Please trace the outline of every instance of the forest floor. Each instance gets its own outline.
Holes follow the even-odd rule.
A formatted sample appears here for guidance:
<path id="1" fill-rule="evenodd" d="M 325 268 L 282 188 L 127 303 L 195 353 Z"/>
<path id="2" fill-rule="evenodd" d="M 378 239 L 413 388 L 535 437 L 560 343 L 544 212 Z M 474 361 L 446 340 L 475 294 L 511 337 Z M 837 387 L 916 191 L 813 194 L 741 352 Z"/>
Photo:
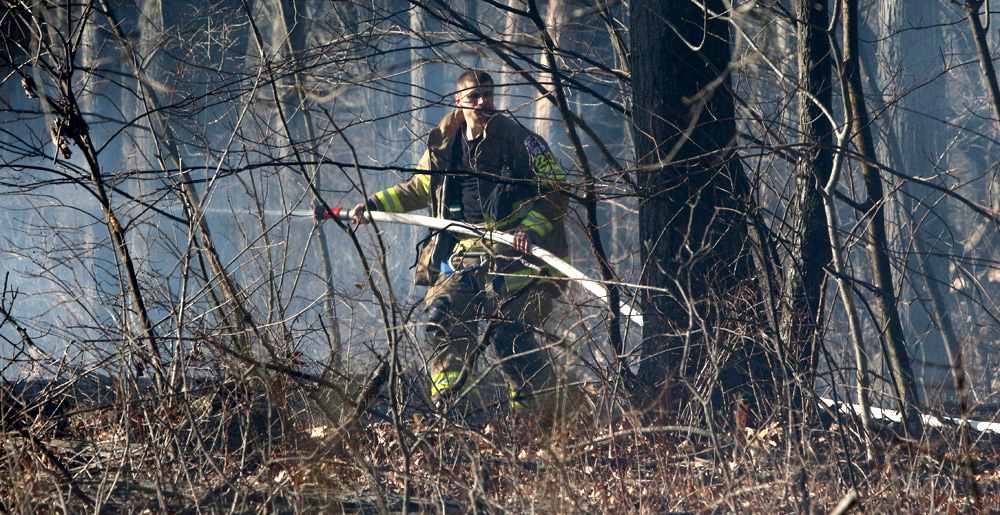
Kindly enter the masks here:
<path id="1" fill-rule="evenodd" d="M 60 402 L 54 393 L 42 404 L 31 404 L 8 392 L 4 394 L 0 458 L 0 513 L 382 513 L 626 513 L 777 512 L 828 513 L 855 498 L 853 508 L 876 513 L 958 513 L 1000 510 L 1000 441 L 995 434 L 972 432 L 966 446 L 955 430 L 929 432 L 918 442 L 903 442 L 886 428 L 870 442 L 871 458 L 852 421 L 831 419 L 792 431 L 780 420 L 758 427 L 711 431 L 674 425 L 651 425 L 625 415 L 596 424 L 594 417 L 578 416 L 552 427 L 541 427 L 535 414 L 503 412 L 470 424 L 409 407 L 393 418 L 385 400 L 363 417 L 346 425 L 328 424 L 287 389 L 266 394 L 228 384 L 215 384 L 154 402 L 139 395 L 125 401 Z"/>

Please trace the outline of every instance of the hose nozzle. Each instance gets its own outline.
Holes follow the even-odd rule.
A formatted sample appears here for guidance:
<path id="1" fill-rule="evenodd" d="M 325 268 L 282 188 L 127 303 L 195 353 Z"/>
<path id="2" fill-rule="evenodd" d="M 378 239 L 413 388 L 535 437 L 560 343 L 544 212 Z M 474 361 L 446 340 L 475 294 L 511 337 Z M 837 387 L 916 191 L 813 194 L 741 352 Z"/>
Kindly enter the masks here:
<path id="1" fill-rule="evenodd" d="M 323 220 L 333 218 L 339 218 L 341 217 L 340 213 L 342 209 L 341 207 L 333 208 L 328 208 L 321 206 L 316 206 L 314 211 L 316 220 Z"/>

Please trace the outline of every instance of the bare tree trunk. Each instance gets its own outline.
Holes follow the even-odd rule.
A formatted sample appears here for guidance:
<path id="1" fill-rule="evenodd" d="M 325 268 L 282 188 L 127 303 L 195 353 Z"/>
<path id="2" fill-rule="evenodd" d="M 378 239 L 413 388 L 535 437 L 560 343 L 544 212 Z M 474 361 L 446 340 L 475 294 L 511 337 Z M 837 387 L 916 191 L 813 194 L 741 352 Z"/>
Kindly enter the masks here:
<path id="1" fill-rule="evenodd" d="M 225 268 L 214 244 L 209 226 L 202 212 L 203 207 L 198 193 L 185 167 L 166 113 L 162 107 L 150 80 L 138 60 L 138 56 L 114 15 L 112 8 L 106 0 L 100 0 L 101 8 L 108 19 L 112 32 L 126 51 L 126 59 L 138 80 L 141 94 L 148 113 L 153 135 L 160 150 L 157 154 L 163 171 L 170 168 L 164 158 L 168 158 L 178 171 L 178 178 L 173 183 L 179 190 L 188 218 L 197 230 L 200 241 L 198 247 L 209 266 L 213 276 L 210 280 L 215 282 L 231 309 L 224 315 L 233 332 L 238 352 L 248 352 L 251 347 L 248 332 L 254 332 L 259 342 L 264 343 L 248 309 L 240 294 L 241 290 Z"/>
<path id="2" fill-rule="evenodd" d="M 91 141 L 88 133 L 85 131 L 75 138 L 77 146 L 83 151 L 98 200 L 104 214 L 110 237 L 124 271 L 127 285 L 143 333 L 147 342 L 146 357 L 152 365 L 155 383 L 161 391 L 166 386 L 164 372 L 159 352 L 159 342 L 148 313 L 141 289 L 129 246 L 126 239 L 126 234 L 115 214 L 102 175 L 102 171 L 98 162 L 96 150 Z M 71 91 L 71 85 L 66 83 L 66 91 Z"/>
<path id="3" fill-rule="evenodd" d="M 287 102 L 278 94 L 279 79 L 272 79 L 272 94 L 281 124 L 277 129 L 284 136 L 287 150 L 295 155 L 298 162 L 313 160 L 320 161 L 322 157 L 313 155 L 310 159 L 302 158 L 294 136 L 294 129 L 301 129 L 306 141 L 315 141 L 314 121 L 309 108 L 309 99 L 299 74 L 292 73 L 293 102 Z M 324 306 L 326 321 L 323 326 L 332 351 L 330 362 L 335 367 L 341 366 L 344 350 L 340 332 L 334 285 L 334 268 L 325 233 L 317 222 L 312 226 L 317 236 L 320 255 L 323 267 L 323 277 L 325 285 Z M 291 61 L 304 50 L 306 28 L 297 24 L 283 0 L 272 0 L 270 21 L 272 28 L 269 44 L 270 48 Z M 323 206 L 323 199 L 319 196 L 321 177 L 319 166 L 299 165 L 293 175 L 312 200 L 314 206 Z"/>
<path id="4" fill-rule="evenodd" d="M 534 0 L 529 0 L 529 15 L 542 39 L 544 50 L 543 63 L 546 63 L 546 74 L 551 82 L 551 94 L 555 97 L 542 102 L 550 103 L 554 100 L 573 149 L 577 164 L 584 178 L 582 206 L 586 214 L 586 234 L 593 253 L 598 262 L 599 272 L 607 287 L 609 311 L 607 324 L 611 350 L 616 357 L 617 375 L 623 379 L 626 389 L 634 394 L 638 387 L 637 381 L 630 369 L 625 357 L 625 349 L 621 334 L 620 292 L 614 272 L 608 260 L 602 236 L 597 221 L 597 212 L 598 206 L 594 175 L 587 155 L 583 147 L 575 115 L 570 117 L 571 112 L 563 85 L 563 78 L 556 59 L 557 46 L 556 41 L 548 29 L 549 25 L 544 22 Z M 559 191 L 555 195 L 563 196 Z"/>
<path id="5" fill-rule="evenodd" d="M 498 94 L 496 100 L 496 106 L 501 110 L 511 111 L 515 114 L 533 98 L 534 94 L 531 87 L 527 84 L 532 79 L 512 68 L 509 72 L 502 74 L 501 82 L 504 87 L 504 94 Z M 523 46 L 532 43 L 527 35 L 532 22 L 523 16 L 512 14 L 506 14 L 503 18 L 504 29 L 502 38 L 513 48 L 523 50 Z M 506 0 L 506 4 L 510 9 L 524 12 L 527 8 L 527 0 Z"/>
<path id="6" fill-rule="evenodd" d="M 770 375 L 750 356 L 758 351 L 752 342 L 720 341 L 722 325 L 733 323 L 732 311 L 739 302 L 755 303 L 749 286 L 753 270 L 746 219 L 748 186 L 735 147 L 734 101 L 727 74 L 730 58 L 730 30 L 725 19 L 709 15 L 694 3 L 642 1 L 631 3 L 630 19 L 633 114 L 637 169 L 635 177 L 639 202 L 639 223 L 643 273 L 641 283 L 651 288 L 641 294 L 644 320 L 640 379 L 667 411 L 671 411 L 695 389 L 713 396 L 724 391 L 728 400 L 765 401 L 773 394 Z M 710 2 L 704 7 L 717 13 L 725 11 L 721 1 Z M 697 49 L 689 47 L 691 41 L 703 42 Z M 738 350 L 720 353 L 720 346 Z"/>
<path id="7" fill-rule="evenodd" d="M 112 108 L 121 102 L 121 92 L 108 81 L 103 81 L 99 74 L 93 73 L 92 67 L 102 59 L 102 51 L 107 52 L 103 44 L 102 27 L 92 19 L 84 20 L 83 36 L 78 54 L 83 65 L 81 71 L 86 76 L 77 82 L 87 84 L 86 88 L 78 91 L 82 114 L 87 123 L 92 140 L 100 147 L 101 141 L 112 136 L 108 134 L 96 134 L 94 121 L 98 119 L 97 115 L 105 109 Z M 99 249 L 96 244 L 99 237 L 99 229 L 92 226 L 83 227 L 86 248 L 94 249 L 80 260 L 86 270 L 92 271 L 97 269 Z M 98 156 L 103 171 L 106 176 L 114 165 L 109 166 L 109 162 L 120 165 L 119 155 L 116 154 L 121 145 L 108 141 Z M 98 309 L 98 300 L 90 296 L 84 296 L 79 300 L 89 312 Z M 98 290 L 100 282 L 95 275 L 90 275 L 94 280 L 93 287 Z"/>
<path id="8" fill-rule="evenodd" d="M 980 19 L 980 11 L 984 4 L 984 0 L 968 0 L 959 4 L 966 13 L 970 25 L 970 29 L 976 45 L 982 75 L 983 85 L 987 92 L 994 122 L 996 123 L 999 134 L 1000 132 L 1000 88 L 989 47 L 987 30 Z M 953 371 L 960 371 L 959 375 L 955 375 L 956 387 L 961 383 L 963 395 L 966 382 L 964 370 L 960 361 L 951 360 L 951 367 Z M 960 357 L 960 349 L 957 345 L 947 344 L 949 356 Z M 985 16 L 991 16 L 988 11 Z M 964 396 L 960 401 L 965 402 Z"/>
<path id="9" fill-rule="evenodd" d="M 551 97 L 554 93 L 556 78 L 550 73 L 541 73 L 538 80 L 549 92 L 535 103 L 535 116 L 534 131 L 551 145 L 557 140 L 554 130 L 556 119 L 559 114 L 556 104 L 556 99 Z M 554 49 L 558 49 L 566 21 L 565 0 L 549 0 L 545 20 L 545 28 Z M 559 64 L 554 62 L 558 57 L 552 52 L 547 52 L 542 55 L 541 61 L 543 68 L 555 68 Z"/>
<path id="10" fill-rule="evenodd" d="M 862 423 L 868 458 L 874 459 L 874 451 L 871 444 L 872 432 L 872 417 L 868 394 L 870 390 L 869 378 L 870 374 L 868 358 L 865 348 L 861 325 L 854 299 L 853 289 L 847 278 L 845 262 L 839 237 L 839 224 L 834 196 L 844 159 L 844 152 L 840 150 L 835 157 L 830 176 L 822 192 L 833 267 L 835 271 L 841 298 L 848 318 L 849 332 L 855 356 L 856 399 L 861 410 L 860 416 Z M 838 135 L 837 148 L 844 149 L 850 136 L 851 126 L 847 125 Z"/>
<path id="11" fill-rule="evenodd" d="M 410 127 L 415 136 L 419 137 L 423 136 L 425 124 L 422 116 L 425 112 L 425 99 L 428 91 L 427 68 L 423 62 L 423 55 L 417 50 L 427 42 L 422 36 L 425 27 L 427 15 L 423 8 L 411 7 L 409 19 L 410 23 L 410 29 L 413 33 L 410 38 L 412 48 L 410 62 Z M 413 144 L 410 154 L 414 168 L 419 162 L 425 150 L 424 146 L 420 144 Z"/>
<path id="12" fill-rule="evenodd" d="M 25 27 L 31 27 L 33 55 L 48 55 L 51 60 L 50 72 L 53 76 L 58 97 L 53 99 L 47 95 L 44 86 L 36 86 L 33 92 L 39 99 L 46 114 L 56 152 L 68 158 L 70 154 L 69 141 L 73 142 L 83 154 L 95 196 L 101 208 L 117 262 L 122 293 L 130 298 L 145 345 L 135 344 L 134 348 L 153 369 L 154 386 L 162 392 L 165 387 L 165 376 L 159 349 L 159 340 L 148 312 L 125 229 L 119 221 L 112 204 L 98 158 L 97 150 L 90 137 L 89 128 L 80 111 L 80 106 L 75 93 L 73 50 L 59 34 L 72 32 L 68 28 L 51 24 L 68 25 L 72 15 L 64 9 L 54 12 L 43 3 L 30 9 L 31 20 L 23 20 Z M 33 68 L 36 73 L 35 81 L 37 85 L 45 85 L 39 72 L 44 67 L 37 63 Z M 144 367 L 137 363 L 138 372 L 142 374 Z M 126 307 L 126 321 L 131 317 Z M 126 338 L 131 339 L 126 328 Z M 42 51 L 43 47 L 53 51 Z"/>
<path id="13" fill-rule="evenodd" d="M 985 88 L 990 98 L 990 105 L 995 123 L 1000 131 L 1000 89 L 988 42 L 988 34 L 980 19 L 980 10 L 984 4 L 984 0 L 967 0 L 959 5 L 966 13 L 977 50 Z"/>
<path id="14" fill-rule="evenodd" d="M 864 52 L 861 57 L 872 92 L 883 92 L 871 100 L 881 114 L 881 160 L 900 172 L 913 176 L 935 176 L 944 159 L 950 135 L 941 129 L 939 120 L 948 118 L 948 104 L 941 101 L 946 95 L 938 57 L 945 50 L 943 6 L 937 2 L 897 2 L 886 0 L 879 3 L 877 15 L 869 18 L 868 26 L 875 32 L 870 39 L 878 42 L 876 52 Z M 947 311 L 935 312 L 946 304 L 933 302 L 935 294 L 940 295 L 939 281 L 948 284 L 945 256 L 955 251 L 955 241 L 949 242 L 949 201 L 938 192 L 909 181 L 903 181 L 895 211 L 899 222 L 889 224 L 888 229 L 897 228 L 900 238 L 890 237 L 890 241 L 898 241 L 899 252 L 905 255 L 916 272 L 901 287 L 899 297 L 909 299 L 907 287 L 912 289 L 913 302 L 903 302 L 901 306 L 904 327 L 915 337 L 913 355 L 918 387 L 924 402 L 930 405 L 958 394 L 952 390 L 955 375 L 949 371 L 948 346 L 955 338 Z M 921 24 L 928 27 L 919 31 L 908 29 Z M 940 179 L 932 179 L 944 186 Z"/>
<path id="15" fill-rule="evenodd" d="M 873 165 L 876 159 L 867 110 L 864 102 L 858 55 L 858 37 L 857 0 L 845 0 L 843 7 L 844 33 L 844 72 L 848 87 L 846 106 L 850 112 L 861 162 L 862 173 L 867 195 L 864 205 L 868 211 L 868 251 L 871 264 L 879 317 L 879 333 L 888 348 L 891 368 L 906 432 L 910 437 L 919 437 L 922 431 L 919 415 L 916 410 L 918 402 L 915 380 L 907 351 L 896 299 L 887 249 L 884 213 L 884 196 L 881 176 L 877 167 Z"/>
<path id="16" fill-rule="evenodd" d="M 975 476 L 975 469 L 969 437 L 969 428 L 967 423 L 968 407 L 967 380 L 959 341 L 955 336 L 945 305 L 945 301 L 936 283 L 932 284 L 929 279 L 928 286 L 934 310 L 934 315 L 941 329 L 962 413 L 961 442 L 964 449 L 964 473 L 973 491 L 976 509 L 982 510 L 981 495 Z M 966 13 L 972 35 L 975 41 L 983 78 L 983 84 L 989 96 L 993 118 L 1000 134 L 1000 89 L 988 44 L 988 34 L 979 17 L 984 0 L 966 0 L 961 6 Z M 991 14 L 988 9 L 985 14 L 988 18 Z"/>
<path id="17" fill-rule="evenodd" d="M 832 61 L 829 35 L 826 30 L 829 23 L 828 5 L 826 1 L 800 0 L 796 2 L 797 55 L 799 84 L 798 116 L 803 152 L 796 169 L 796 186 L 788 222 L 792 229 L 789 253 L 791 262 L 785 267 L 784 288 L 781 299 L 784 304 L 779 324 L 780 337 L 787 349 L 786 365 L 799 379 L 802 388 L 810 390 L 815 370 L 820 342 L 822 287 L 826 277 L 825 267 L 830 262 L 830 241 L 824 236 L 825 218 L 821 190 L 829 180 L 833 158 L 832 147 L 832 124 L 825 114 L 832 112 Z"/>

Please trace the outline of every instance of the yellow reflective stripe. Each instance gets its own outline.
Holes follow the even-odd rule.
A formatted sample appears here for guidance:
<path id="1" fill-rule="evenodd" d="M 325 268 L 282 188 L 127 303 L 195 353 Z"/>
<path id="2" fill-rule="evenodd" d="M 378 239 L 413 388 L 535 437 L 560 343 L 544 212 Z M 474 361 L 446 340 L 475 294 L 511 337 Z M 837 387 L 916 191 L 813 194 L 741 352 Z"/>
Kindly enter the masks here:
<path id="1" fill-rule="evenodd" d="M 552 280 L 550 279 L 539 277 L 536 271 L 531 269 L 525 269 L 520 271 L 510 272 L 503 274 L 505 286 L 508 292 L 519 290 L 524 287 L 532 281 L 537 279 L 538 283 L 548 282 Z"/>
<path id="2" fill-rule="evenodd" d="M 528 405 L 518 399 L 519 393 L 520 392 L 510 391 L 509 394 L 510 399 L 509 404 L 512 409 L 521 410 L 528 409 Z"/>
<path id="3" fill-rule="evenodd" d="M 460 372 L 442 372 L 431 377 L 431 381 L 436 385 L 438 385 L 445 381 L 449 382 L 454 379 L 458 379 L 460 376 Z"/>
<path id="4" fill-rule="evenodd" d="M 442 372 L 431 377 L 432 386 L 431 387 L 431 391 L 432 395 L 436 395 L 442 392 L 450 389 L 460 376 L 460 372 Z"/>
<path id="5" fill-rule="evenodd" d="M 535 231 L 541 236 L 547 235 L 553 228 L 553 226 L 543 215 L 536 211 L 532 210 L 527 213 L 521 223 L 523 225 Z"/>
<path id="6" fill-rule="evenodd" d="M 400 213 L 404 211 L 395 188 L 391 187 L 383 191 L 376 193 L 376 197 L 380 203 L 383 211 L 389 212 Z"/>
<path id="7" fill-rule="evenodd" d="M 550 231 L 553 225 L 547 220 L 545 216 L 537 211 L 533 210 L 529 211 L 525 217 L 525 220 L 531 220 L 537 223 L 546 225 Z"/>
<path id="8" fill-rule="evenodd" d="M 403 212 L 404 210 L 400 201 L 397 193 L 396 188 L 392 187 L 387 190 L 392 200 L 394 209 L 392 210 L 395 212 Z"/>
<path id="9" fill-rule="evenodd" d="M 452 252 L 482 252 L 486 250 L 483 244 L 483 240 L 480 238 L 469 238 L 471 239 L 462 240 L 454 246 Z"/>
<path id="10" fill-rule="evenodd" d="M 379 202 L 380 206 L 380 210 L 385 211 L 391 211 L 390 207 L 385 197 L 384 192 L 380 191 L 375 194 L 375 199 Z"/>
<path id="11" fill-rule="evenodd" d="M 526 224 L 526 223 L 522 225 L 524 225 L 535 231 L 538 235 L 544 237 L 547 233 L 547 232 L 542 226 L 535 224 L 536 225 L 530 224 Z"/>
<path id="12" fill-rule="evenodd" d="M 461 372 L 442 372 L 431 377 L 432 384 L 431 389 L 431 395 L 436 396 L 452 389 L 456 384 L 461 375 Z M 471 374 L 467 378 L 468 385 L 460 391 L 460 395 L 478 395 L 479 393 L 476 387 L 476 382 Z"/>
<path id="13" fill-rule="evenodd" d="M 425 174 L 417 174 L 418 179 L 417 186 L 423 189 L 419 194 L 427 196 L 430 195 L 431 184 L 431 180 L 429 175 Z"/>
<path id="14" fill-rule="evenodd" d="M 543 268 L 548 272 L 548 275 L 529 268 L 516 271 L 510 271 L 499 274 L 503 279 L 508 292 L 516 291 L 530 283 L 534 280 L 539 284 L 549 283 L 554 282 L 554 278 L 559 277 L 566 277 L 562 273 L 546 264 L 542 264 Z M 568 256 L 560 258 L 567 263 L 572 262 Z"/>
<path id="15" fill-rule="evenodd" d="M 380 191 L 375 194 L 375 196 L 378 201 L 380 205 L 380 210 L 387 212 L 393 212 L 393 207 L 391 204 L 389 199 L 387 198 L 386 191 Z"/>

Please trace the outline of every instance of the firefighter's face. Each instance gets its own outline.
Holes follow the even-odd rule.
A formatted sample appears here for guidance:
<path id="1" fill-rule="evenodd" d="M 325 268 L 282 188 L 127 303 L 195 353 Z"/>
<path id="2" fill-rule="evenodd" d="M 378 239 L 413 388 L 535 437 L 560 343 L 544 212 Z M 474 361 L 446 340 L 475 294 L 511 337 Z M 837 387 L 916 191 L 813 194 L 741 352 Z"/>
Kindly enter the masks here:
<path id="1" fill-rule="evenodd" d="M 465 83 L 459 85 L 459 90 L 456 94 L 456 102 L 462 109 L 467 123 L 475 125 L 483 125 L 495 114 L 494 97 L 494 87 L 492 83 L 475 84 Z"/>

